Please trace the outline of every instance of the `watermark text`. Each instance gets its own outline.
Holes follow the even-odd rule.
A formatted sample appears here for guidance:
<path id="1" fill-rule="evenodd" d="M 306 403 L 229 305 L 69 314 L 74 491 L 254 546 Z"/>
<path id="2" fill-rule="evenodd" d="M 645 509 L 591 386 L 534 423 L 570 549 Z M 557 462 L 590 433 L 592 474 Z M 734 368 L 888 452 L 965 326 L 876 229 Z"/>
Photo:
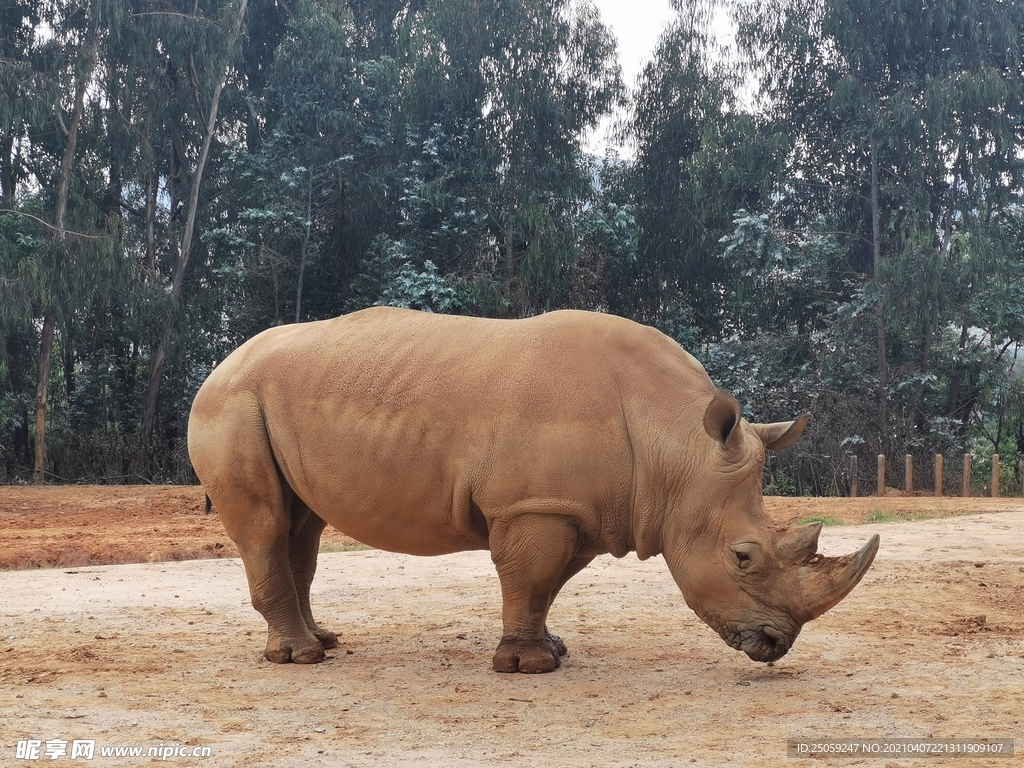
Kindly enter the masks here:
<path id="1" fill-rule="evenodd" d="M 1012 758 L 1014 754 L 1014 739 L 980 738 L 948 739 L 872 738 L 852 739 L 787 739 L 787 757 L 801 758 L 846 757 L 856 758 L 875 757 L 889 758 L 910 757 L 1005 757 Z"/>
<path id="2" fill-rule="evenodd" d="M 184 744 L 177 742 L 146 745 L 97 745 L 96 739 L 81 739 L 67 740 L 60 738 L 45 739 L 26 739 L 18 741 L 15 750 L 15 759 L 30 761 L 51 761 L 64 759 L 74 761 L 89 761 L 95 758 L 118 757 L 133 757 L 164 760 L 179 758 L 203 758 L 212 757 L 212 748 L 208 746 L 199 746 Z"/>

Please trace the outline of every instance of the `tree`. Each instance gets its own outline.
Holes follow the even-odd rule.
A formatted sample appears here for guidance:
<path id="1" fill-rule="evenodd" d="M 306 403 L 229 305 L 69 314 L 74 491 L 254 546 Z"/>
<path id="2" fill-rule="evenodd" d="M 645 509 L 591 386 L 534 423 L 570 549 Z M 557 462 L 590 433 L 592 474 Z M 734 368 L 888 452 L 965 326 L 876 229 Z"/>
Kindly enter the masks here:
<path id="1" fill-rule="evenodd" d="M 18 100 L 5 101 L 2 138 L 4 207 L 9 216 L 30 220 L 32 224 L 10 222 L 16 241 L 4 248 L 5 272 L 11 276 L 7 291 L 15 306 L 37 317 L 40 330 L 36 366 L 33 482 L 43 483 L 47 469 L 48 413 L 53 352 L 58 331 L 62 332 L 65 351 L 69 346 L 76 311 L 91 301 L 103 278 L 110 276 L 109 239 L 102 231 L 107 227 L 92 201 L 90 171 L 80 166 L 79 146 L 91 106 L 85 96 L 95 70 L 101 37 L 100 18 L 108 9 L 98 2 L 72 12 L 57 1 L 30 12 L 15 9 L 3 44 L 14 52 L 14 76 L 38 87 L 37 92 L 19 94 L 17 85 L 4 77 L 4 95 Z M 25 380 L 18 348 L 26 327 L 16 322 L 5 323 L 8 358 L 20 386 Z M 43 41 L 27 32 L 26 23 L 45 23 L 53 34 Z M 70 358 L 65 360 L 65 386 L 73 390 L 73 370 L 68 371 Z M 36 186 L 31 192 L 21 194 L 21 185 Z"/>
<path id="2" fill-rule="evenodd" d="M 29 60 L 34 48 L 34 29 L 39 23 L 39 10 L 33 3 L 6 3 L 0 11 L 0 210 L 0 272 L 5 278 L 0 284 L 0 330 L 5 341 L 4 353 L 0 360 L 0 380 L 8 383 L 0 403 L 0 434 L 10 434 L 11 454 L 7 456 L 9 473 L 19 464 L 28 465 L 30 461 L 29 400 L 28 370 L 32 360 L 31 298 L 24 284 L 10 279 L 28 251 L 41 245 L 33 243 L 35 223 L 18 215 L 17 187 L 27 176 L 21 145 L 29 126 L 42 120 L 40 100 L 32 96 L 42 90 L 42 79 Z"/>
<path id="3" fill-rule="evenodd" d="M 573 235 L 569 220 L 579 202 L 586 198 L 590 184 L 586 166 L 580 162 L 580 140 L 584 131 L 596 127 L 598 119 L 616 103 L 621 87 L 619 71 L 614 59 L 615 43 L 591 4 L 540 3 L 498 3 L 495 11 L 482 64 L 486 100 L 482 106 L 485 134 L 498 175 L 488 212 L 502 252 L 504 290 L 514 314 L 533 313 L 548 303 L 564 266 L 573 260 Z"/>
<path id="4" fill-rule="evenodd" d="M 190 51 L 187 59 L 198 115 L 205 115 L 197 157 L 191 172 L 191 183 L 185 207 L 185 221 L 173 263 L 170 282 L 170 310 L 166 324 L 154 347 L 150 363 L 150 378 L 141 420 L 141 443 L 148 448 L 154 429 L 159 395 L 167 357 L 167 347 L 172 341 L 178 309 L 181 302 L 186 271 L 196 243 L 196 225 L 200 200 L 200 192 L 212 142 L 218 127 L 217 119 L 222 95 L 231 68 L 236 46 L 242 32 L 248 0 L 241 0 L 229 23 L 225 49 L 219 56 L 215 53 L 207 64 L 212 75 L 212 90 L 206 103 L 201 96 L 201 87 L 195 68 L 195 55 Z M 185 161 L 185 157 L 178 157 L 179 162 Z"/>
<path id="5" fill-rule="evenodd" d="M 981 0 L 940 0 L 921 7 L 873 0 L 800 2 L 765 5 L 744 2 L 733 5 L 740 44 L 761 79 L 761 94 L 780 135 L 791 136 L 787 176 L 777 204 L 789 210 L 789 223 L 796 227 L 825 215 L 840 235 L 852 271 L 869 276 L 864 292 L 875 300 L 879 451 L 885 448 L 894 427 L 888 405 L 900 391 L 910 395 L 900 407 L 901 418 L 928 427 L 922 408 L 937 345 L 946 331 L 946 323 L 959 316 L 961 358 L 978 317 L 969 313 L 970 295 L 992 275 L 984 265 L 993 263 L 987 253 L 1002 250 L 998 218 L 1018 202 L 1022 187 L 1019 147 L 1024 137 L 1024 77 L 1020 63 L 1024 10 L 1019 5 Z M 953 372 L 946 416 L 968 424 L 975 401 L 961 399 L 962 373 Z M 917 386 L 904 387 L 907 374 L 917 378 Z"/>
<path id="6" fill-rule="evenodd" d="M 644 68 L 637 85 L 634 107 L 624 127 L 625 137 L 636 147 L 636 158 L 629 173 L 623 179 L 641 231 L 638 277 L 624 303 L 636 316 L 654 324 L 683 308 L 705 336 L 716 337 L 725 331 L 720 310 L 720 291 L 735 280 L 719 257 L 719 240 L 731 230 L 733 214 L 740 209 L 757 210 L 771 188 L 778 157 L 775 138 L 765 132 L 760 119 L 739 109 L 734 75 L 725 63 L 713 61 L 708 30 L 702 24 L 703 15 L 682 13 L 660 39 L 653 60 Z"/>

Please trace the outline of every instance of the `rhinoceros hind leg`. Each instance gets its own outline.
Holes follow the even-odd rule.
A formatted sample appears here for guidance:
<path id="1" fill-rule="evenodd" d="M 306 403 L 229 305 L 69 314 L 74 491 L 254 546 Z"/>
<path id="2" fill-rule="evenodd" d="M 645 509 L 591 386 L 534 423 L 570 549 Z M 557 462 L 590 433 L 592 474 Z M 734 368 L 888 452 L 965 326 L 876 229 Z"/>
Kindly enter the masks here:
<path id="1" fill-rule="evenodd" d="M 268 493 L 246 499 L 240 495 L 222 494 L 214 500 L 229 535 L 236 543 L 244 565 L 253 607 L 267 620 L 268 638 L 264 656 L 272 662 L 318 663 L 325 657 L 322 643 L 310 630 L 303 615 L 290 560 L 290 521 L 283 494 Z M 308 605 L 308 583 L 305 587 Z"/>
<path id="2" fill-rule="evenodd" d="M 560 578 L 558 585 L 552 594 L 549 602 L 552 604 L 560 591 L 569 580 L 585 568 L 594 558 L 589 556 L 585 557 L 581 556 L 577 556 L 572 558 L 566 566 Z M 552 634 L 545 627 L 545 632 L 548 638 L 554 645 L 559 655 L 564 656 L 568 653 L 567 648 L 562 638 L 556 635 Z"/>
<path id="3" fill-rule="evenodd" d="M 324 648 L 319 639 L 311 632 L 301 611 L 297 592 L 288 557 L 289 541 L 286 533 L 273 541 L 269 551 L 265 549 L 256 553 L 239 546 L 249 581 L 253 607 L 264 616 L 268 624 L 268 639 L 264 654 L 267 659 L 276 663 L 318 663 L 325 658 Z"/>
<path id="4" fill-rule="evenodd" d="M 546 620 L 550 606 L 559 589 L 566 581 L 570 563 L 576 564 L 577 529 L 570 517 L 550 514 L 519 515 L 509 520 L 497 520 L 492 524 L 489 543 L 501 585 L 503 600 L 503 635 L 493 658 L 493 667 L 497 672 L 548 673 L 559 667 L 566 652 L 565 643 L 547 631 Z M 569 577 L 583 566 L 579 565 L 570 571 Z"/>
<path id="5" fill-rule="evenodd" d="M 289 558 L 292 574 L 296 589 L 300 612 L 307 627 L 320 643 L 323 649 L 335 648 L 338 644 L 337 636 L 332 632 L 319 626 L 313 617 L 310 602 L 310 589 L 316 570 L 321 535 L 326 526 L 325 521 L 314 513 L 296 495 L 292 503 L 292 526 L 289 537 Z"/>
<path id="6" fill-rule="evenodd" d="M 239 545 L 249 583 L 253 607 L 263 615 L 268 625 L 268 639 L 264 654 L 267 659 L 276 663 L 318 663 L 325 658 L 324 648 L 319 639 L 310 631 L 300 610 L 298 598 L 288 559 L 288 540 L 286 534 L 274 542 L 270 550 L 254 551 Z"/>

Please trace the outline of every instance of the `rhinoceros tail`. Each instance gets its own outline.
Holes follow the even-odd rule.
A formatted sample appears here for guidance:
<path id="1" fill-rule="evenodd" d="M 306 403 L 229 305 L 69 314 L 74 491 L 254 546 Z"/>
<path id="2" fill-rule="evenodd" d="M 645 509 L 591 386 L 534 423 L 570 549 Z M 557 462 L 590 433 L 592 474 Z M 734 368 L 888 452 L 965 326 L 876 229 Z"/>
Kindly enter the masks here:
<path id="1" fill-rule="evenodd" d="M 212 500 L 208 494 L 204 494 L 205 496 L 205 510 L 204 514 L 209 515 L 211 511 L 212 507 Z"/>

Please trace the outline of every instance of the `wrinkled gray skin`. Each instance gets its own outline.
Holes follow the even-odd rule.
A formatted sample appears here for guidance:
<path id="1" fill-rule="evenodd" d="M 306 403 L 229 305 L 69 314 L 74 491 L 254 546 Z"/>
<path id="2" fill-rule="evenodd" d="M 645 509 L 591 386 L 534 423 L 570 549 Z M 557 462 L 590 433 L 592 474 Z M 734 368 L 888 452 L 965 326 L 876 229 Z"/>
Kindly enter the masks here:
<path id="1" fill-rule="evenodd" d="M 327 321 L 273 328 L 248 341 L 216 368 L 195 397 L 189 425 L 189 452 L 195 469 L 244 561 L 253 604 L 268 622 L 267 659 L 317 663 L 338 639 L 314 621 L 309 599 L 320 535 L 326 523 L 373 547 L 422 556 L 489 548 L 502 586 L 503 633 L 492 663 L 496 671 L 547 672 L 558 667 L 566 646 L 547 631 L 547 613 L 562 586 L 599 554 L 663 555 L 689 606 L 732 646 L 763 662 L 778 658 L 790 648 L 802 625 L 841 600 L 863 576 L 879 544 L 876 536 L 856 555 L 828 559 L 816 554 L 819 526 L 788 529 L 776 525 L 763 510 L 761 487 L 765 449 L 783 450 L 800 436 L 808 420 L 760 425 L 742 421 L 736 399 L 715 388 L 700 364 L 670 339 L 652 329 L 609 315 L 570 311 L 513 321 L 444 316 L 380 307 Z"/>

